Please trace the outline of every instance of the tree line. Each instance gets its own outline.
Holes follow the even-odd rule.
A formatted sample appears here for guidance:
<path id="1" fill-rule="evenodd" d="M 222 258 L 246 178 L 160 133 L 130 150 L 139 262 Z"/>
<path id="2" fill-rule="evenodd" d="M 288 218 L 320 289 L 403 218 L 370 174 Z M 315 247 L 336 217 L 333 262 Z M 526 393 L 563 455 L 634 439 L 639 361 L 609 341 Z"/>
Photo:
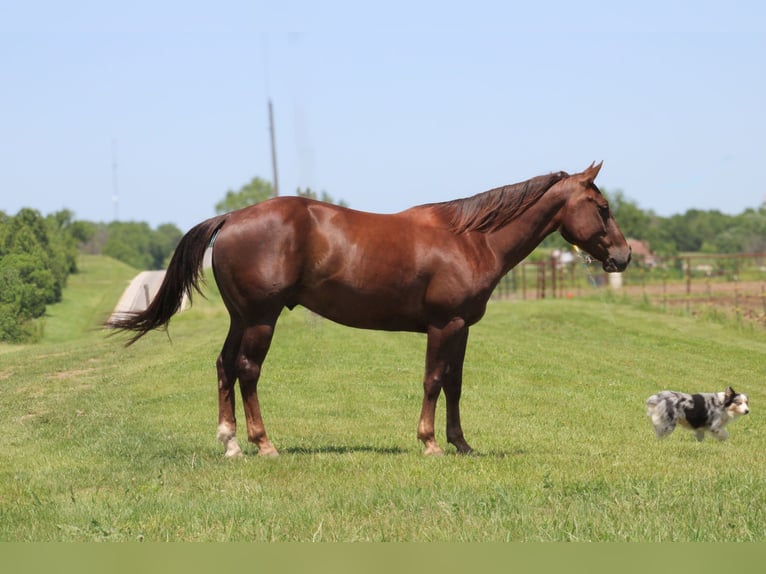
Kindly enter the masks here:
<path id="1" fill-rule="evenodd" d="M 44 315 L 47 305 L 60 301 L 68 276 L 77 271 L 78 253 L 103 254 L 124 262 L 140 270 L 164 268 L 183 232 L 170 222 L 153 229 L 144 222 L 125 222 L 97 223 L 75 220 L 72 211 L 63 210 L 44 216 L 34 209 L 25 208 L 13 217 L 0 212 L 0 340 L 17 342 L 34 340 L 41 335 L 41 326 L 36 320 Z M 612 210 L 625 236 L 647 242 L 651 250 L 659 256 L 669 257 L 683 253 L 719 253 L 766 252 L 766 205 L 735 215 L 691 209 L 682 214 L 665 217 L 641 208 L 621 191 L 606 192 Z M 230 190 L 215 206 L 216 213 L 223 213 L 268 199 L 274 195 L 270 182 L 256 177 L 236 191 Z M 298 188 L 296 195 L 344 205 L 345 201 L 335 199 L 326 192 Z M 570 247 L 556 232 L 542 243 L 544 249 Z"/>
<path id="2" fill-rule="evenodd" d="M 267 200 L 274 196 L 274 191 L 272 183 L 259 177 L 256 177 L 236 191 L 232 190 L 227 191 L 223 199 L 214 206 L 217 214 L 225 213 Z M 325 191 L 317 192 L 309 187 L 305 188 L 298 187 L 296 191 L 296 196 L 319 200 L 328 203 L 333 203 L 342 206 L 347 207 L 348 205 L 343 199 L 337 200 Z"/>
<path id="3" fill-rule="evenodd" d="M 737 215 L 726 214 L 716 210 L 689 209 L 684 213 L 661 218 L 651 210 L 647 211 L 640 209 L 636 203 L 626 198 L 623 192 L 619 191 L 609 195 L 618 223 L 626 236 L 647 241 L 658 255 L 671 256 L 683 253 L 757 253 L 766 252 L 766 204 L 762 204 L 759 208 L 750 208 Z"/>
<path id="4" fill-rule="evenodd" d="M 645 241 L 653 253 L 662 257 L 671 257 L 686 253 L 766 253 L 766 203 L 758 208 L 749 208 L 739 215 L 726 214 L 716 210 L 689 209 L 684 213 L 665 217 L 657 215 L 654 211 L 641 209 L 636 203 L 619 190 L 614 192 L 605 192 L 616 220 L 626 238 Z M 544 242 L 543 246 L 562 248 L 568 244 L 557 234 L 553 234 Z"/>
<path id="5" fill-rule="evenodd" d="M 13 217 L 0 211 L 0 341 L 27 342 L 39 339 L 42 334 L 42 323 L 36 320 L 45 315 L 46 306 L 60 301 L 69 275 L 77 272 L 77 258 L 79 253 L 106 255 L 140 270 L 164 269 L 183 233 L 172 223 L 161 224 L 155 229 L 145 222 L 124 222 L 98 223 L 75 220 L 73 211 L 64 210 L 45 216 L 33 209 L 24 208 Z M 265 200 L 273 196 L 273 189 L 270 182 L 256 177 L 237 191 L 228 191 L 222 201 L 215 205 L 216 213 L 223 213 Z M 297 189 L 297 195 L 335 203 L 334 199 L 325 192 L 318 194 L 309 188 Z"/>
<path id="6" fill-rule="evenodd" d="M 0 340 L 19 341 L 33 339 L 38 333 L 32 320 L 43 315 L 47 305 L 59 301 L 68 276 L 77 270 L 78 245 L 84 237 L 82 225 L 73 221 L 73 214 L 66 210 L 44 217 L 37 211 L 26 208 L 11 218 L 0 211 Z"/>
<path id="7" fill-rule="evenodd" d="M 139 269 L 162 269 L 183 233 L 175 226 L 169 223 L 152 230 L 147 223 L 128 222 L 96 223 L 75 220 L 72 211 L 62 210 L 46 216 L 31 208 L 23 208 L 13 217 L 0 211 L 0 341 L 27 342 L 39 339 L 42 334 L 42 323 L 36 320 L 44 316 L 47 305 L 59 302 L 70 274 L 77 272 L 78 253 L 91 253 L 107 255 Z"/>

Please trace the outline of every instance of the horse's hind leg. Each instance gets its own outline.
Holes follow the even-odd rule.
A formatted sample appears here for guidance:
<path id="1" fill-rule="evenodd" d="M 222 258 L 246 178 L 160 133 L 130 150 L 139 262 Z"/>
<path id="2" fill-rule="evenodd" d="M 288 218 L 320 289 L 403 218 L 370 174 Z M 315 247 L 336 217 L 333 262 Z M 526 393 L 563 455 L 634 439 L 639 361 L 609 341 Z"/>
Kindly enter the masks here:
<path id="1" fill-rule="evenodd" d="M 278 452 L 268 438 L 262 418 L 257 392 L 257 387 L 261 372 L 261 367 L 268 351 L 273 336 L 274 328 L 279 312 L 277 310 L 271 320 L 251 325 L 244 330 L 242 341 L 237 361 L 237 370 L 247 423 L 248 440 L 258 446 L 258 455 L 267 456 L 277 456 Z"/>
<path id="2" fill-rule="evenodd" d="M 225 342 L 216 364 L 218 376 L 219 410 L 219 421 L 217 433 L 217 438 L 225 445 L 225 457 L 240 457 L 242 453 L 236 437 L 235 397 L 234 386 L 237 377 L 236 368 L 236 360 L 241 345 L 242 331 L 232 322 Z"/>

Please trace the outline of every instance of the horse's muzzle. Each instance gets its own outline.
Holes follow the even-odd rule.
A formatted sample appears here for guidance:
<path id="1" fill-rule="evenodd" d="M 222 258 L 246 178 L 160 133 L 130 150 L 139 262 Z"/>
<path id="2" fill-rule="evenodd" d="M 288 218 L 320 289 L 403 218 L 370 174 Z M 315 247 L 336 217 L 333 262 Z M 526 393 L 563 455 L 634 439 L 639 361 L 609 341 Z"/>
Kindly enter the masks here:
<path id="1" fill-rule="evenodd" d="M 626 257 L 617 258 L 613 257 L 607 258 L 602 264 L 603 270 L 610 273 L 619 272 L 623 272 L 627 267 L 631 259 L 631 252 L 629 249 Z"/>

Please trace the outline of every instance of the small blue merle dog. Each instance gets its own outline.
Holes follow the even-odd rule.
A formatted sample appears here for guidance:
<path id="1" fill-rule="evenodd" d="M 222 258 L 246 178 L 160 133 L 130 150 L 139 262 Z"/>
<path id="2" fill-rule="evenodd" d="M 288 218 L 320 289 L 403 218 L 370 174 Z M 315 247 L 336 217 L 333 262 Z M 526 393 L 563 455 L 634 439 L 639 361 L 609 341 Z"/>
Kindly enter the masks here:
<path id="1" fill-rule="evenodd" d="M 747 395 L 736 392 L 729 386 L 724 392 L 691 394 L 672 391 L 662 391 L 648 398 L 646 402 L 647 415 L 651 418 L 657 438 L 663 438 L 670 434 L 678 424 L 694 432 L 695 438 L 699 441 L 704 440 L 706 431 L 719 440 L 725 440 L 729 436 L 724 427 L 739 416 L 749 414 L 749 401 Z"/>

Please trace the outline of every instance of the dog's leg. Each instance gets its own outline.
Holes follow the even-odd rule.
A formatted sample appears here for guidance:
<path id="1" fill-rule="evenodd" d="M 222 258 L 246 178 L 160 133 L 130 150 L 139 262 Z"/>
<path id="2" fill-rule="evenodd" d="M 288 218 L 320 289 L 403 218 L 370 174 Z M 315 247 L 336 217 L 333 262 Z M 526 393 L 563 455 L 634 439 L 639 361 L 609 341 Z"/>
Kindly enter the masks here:
<path id="1" fill-rule="evenodd" d="M 714 437 L 720 441 L 724 441 L 725 440 L 729 437 L 729 434 L 724 428 L 716 430 L 712 430 L 711 433 Z"/>
<path id="2" fill-rule="evenodd" d="M 703 441 L 705 437 L 705 430 L 703 429 L 698 429 L 693 431 L 696 439 L 699 442 Z"/>
<path id="3" fill-rule="evenodd" d="M 673 432 L 676 426 L 676 422 L 671 420 L 663 419 L 659 417 L 655 418 L 652 419 L 654 429 L 657 439 L 662 439 L 666 437 Z"/>

